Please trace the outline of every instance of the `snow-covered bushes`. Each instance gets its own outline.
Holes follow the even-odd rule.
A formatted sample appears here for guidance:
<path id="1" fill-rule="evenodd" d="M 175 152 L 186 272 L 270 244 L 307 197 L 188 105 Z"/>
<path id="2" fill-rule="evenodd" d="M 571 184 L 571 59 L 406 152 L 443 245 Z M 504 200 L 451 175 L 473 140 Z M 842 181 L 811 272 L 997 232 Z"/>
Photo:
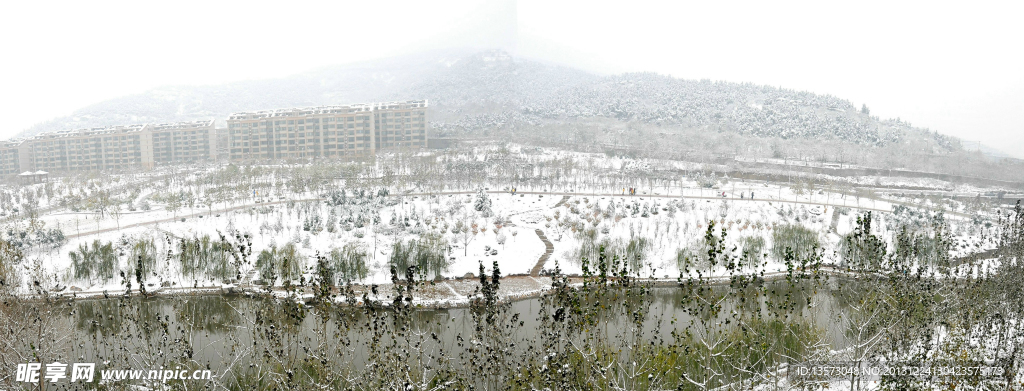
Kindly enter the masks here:
<path id="1" fill-rule="evenodd" d="M 24 251 L 35 248 L 56 249 L 67 243 L 67 239 L 63 231 L 58 228 L 45 229 L 38 227 L 27 229 L 17 229 L 9 227 L 6 232 L 0 233 L 0 240 L 3 240 Z"/>
<path id="2" fill-rule="evenodd" d="M 481 213 L 482 217 L 490 217 L 493 213 L 491 208 L 492 204 L 487 194 L 484 190 L 480 190 L 477 194 L 474 204 L 474 210 Z"/>

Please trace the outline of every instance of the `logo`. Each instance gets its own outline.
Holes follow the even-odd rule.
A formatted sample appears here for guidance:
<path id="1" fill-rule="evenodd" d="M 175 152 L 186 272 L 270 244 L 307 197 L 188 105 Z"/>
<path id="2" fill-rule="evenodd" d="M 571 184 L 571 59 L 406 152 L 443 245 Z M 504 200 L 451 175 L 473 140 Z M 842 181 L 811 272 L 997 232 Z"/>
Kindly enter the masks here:
<path id="1" fill-rule="evenodd" d="M 16 382 L 37 383 L 40 381 L 40 375 L 48 382 L 54 383 L 68 378 L 68 363 L 53 362 L 45 365 L 45 373 L 41 363 L 32 363 L 18 364 L 15 378 Z M 70 382 L 92 382 L 94 378 L 95 368 L 95 363 L 76 363 L 71 366 L 71 375 Z"/>

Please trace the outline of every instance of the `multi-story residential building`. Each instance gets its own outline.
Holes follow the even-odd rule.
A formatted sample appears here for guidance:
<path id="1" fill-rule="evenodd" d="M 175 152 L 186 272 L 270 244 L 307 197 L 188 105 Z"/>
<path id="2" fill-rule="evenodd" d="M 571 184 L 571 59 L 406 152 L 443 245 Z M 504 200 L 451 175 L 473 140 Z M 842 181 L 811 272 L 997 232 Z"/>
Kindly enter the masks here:
<path id="1" fill-rule="evenodd" d="M 229 155 L 229 150 L 230 146 L 229 139 L 229 133 L 227 127 L 215 128 L 216 152 L 216 159 L 226 159 Z"/>
<path id="2" fill-rule="evenodd" d="M 144 168 L 151 168 L 155 165 L 177 164 L 205 160 L 210 160 L 216 156 L 216 138 L 213 119 L 208 121 L 184 122 L 180 123 L 149 125 L 142 132 L 144 141 L 143 164 Z M 146 155 L 150 152 L 144 149 L 151 145 L 151 159 Z"/>
<path id="3" fill-rule="evenodd" d="M 212 136 L 214 131 L 213 120 L 172 124 L 117 126 L 45 133 L 23 140 L 17 144 L 10 142 L 0 146 L 0 172 L 41 170 L 53 172 L 102 170 L 151 169 L 158 165 L 192 162 L 212 159 L 215 155 L 215 140 Z"/>
<path id="4" fill-rule="evenodd" d="M 0 177 L 19 174 L 21 172 L 21 141 L 0 141 Z"/>
<path id="5" fill-rule="evenodd" d="M 284 109 L 233 114 L 228 119 L 229 145 L 229 156 L 231 161 L 299 158 L 329 156 L 367 156 L 373 154 L 372 108 L 367 105 L 354 105 L 352 106 L 335 106 L 295 109 Z"/>
<path id="6" fill-rule="evenodd" d="M 40 134 L 27 140 L 31 147 L 32 153 L 31 170 L 64 171 L 119 170 L 143 166 L 142 149 L 142 131 L 146 125 L 129 125 L 47 133 Z"/>
<path id="7" fill-rule="evenodd" d="M 427 144 L 427 100 L 287 109 L 232 114 L 229 118 L 225 149 L 231 161 L 247 161 L 323 157 L 367 157 L 379 151 L 426 148 Z M 44 133 L 25 140 L 3 142 L 0 146 L 0 176 L 39 170 L 53 172 L 102 170 L 151 169 L 156 166 L 216 159 L 218 151 L 218 134 L 213 120 L 169 124 L 131 125 Z"/>
<path id="8" fill-rule="evenodd" d="M 427 102 L 423 100 L 396 103 L 364 104 L 341 106 L 330 106 L 237 113 L 228 118 L 229 145 L 229 158 L 233 161 L 254 161 L 259 160 L 322 157 L 361 157 L 370 156 L 382 149 L 426 147 L 426 118 Z"/>
<path id="9" fill-rule="evenodd" d="M 427 144 L 427 101 L 417 101 L 382 103 L 374 104 L 375 146 L 377 150 L 396 149 L 425 148 Z"/>

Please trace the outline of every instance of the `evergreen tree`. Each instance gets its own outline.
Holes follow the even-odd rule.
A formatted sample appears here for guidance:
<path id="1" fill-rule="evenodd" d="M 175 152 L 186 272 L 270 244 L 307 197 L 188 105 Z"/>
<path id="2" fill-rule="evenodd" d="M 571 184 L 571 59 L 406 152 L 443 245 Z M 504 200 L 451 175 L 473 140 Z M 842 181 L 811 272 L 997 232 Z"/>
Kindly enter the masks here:
<path id="1" fill-rule="evenodd" d="M 489 217 L 492 215 L 491 206 L 491 202 L 486 194 L 483 190 L 479 190 L 476 200 L 474 204 L 474 209 L 479 212 L 485 217 Z"/>

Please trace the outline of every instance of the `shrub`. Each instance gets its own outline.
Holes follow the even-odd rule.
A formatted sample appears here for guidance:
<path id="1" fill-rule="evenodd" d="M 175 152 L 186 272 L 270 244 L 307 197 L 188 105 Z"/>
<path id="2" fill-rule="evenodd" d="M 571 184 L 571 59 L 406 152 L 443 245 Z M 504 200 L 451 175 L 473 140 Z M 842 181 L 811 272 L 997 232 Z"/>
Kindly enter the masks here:
<path id="1" fill-rule="evenodd" d="M 885 243 L 879 238 L 871 234 L 872 217 L 870 212 L 857 218 L 857 224 L 854 230 L 843 237 L 839 244 L 839 253 L 843 264 L 848 267 L 867 269 L 875 269 L 881 266 L 885 257 L 886 251 Z M 897 243 L 905 243 L 903 239 L 907 233 L 905 226 Z"/>
<path id="2" fill-rule="evenodd" d="M 264 281 L 268 284 L 276 284 L 275 259 L 276 248 L 272 247 L 271 248 L 262 250 L 257 256 L 256 267 L 259 272 L 260 279 Z"/>
<path id="3" fill-rule="evenodd" d="M 228 275 L 226 254 L 223 254 L 223 247 L 220 241 L 212 239 L 208 234 L 201 237 L 183 238 L 179 243 L 176 258 L 178 259 L 182 275 L 190 275 L 194 281 L 199 275 L 208 277 L 217 276 L 224 278 Z"/>
<path id="4" fill-rule="evenodd" d="M 156 262 L 156 252 L 157 252 L 154 240 L 151 238 L 143 238 L 133 242 L 131 249 L 131 260 L 136 263 L 137 267 L 141 267 L 142 274 L 147 276 L 151 273 Z"/>
<path id="5" fill-rule="evenodd" d="M 580 247 L 574 251 L 569 256 L 570 261 L 579 262 L 584 259 L 591 260 L 597 260 L 601 255 L 602 248 L 605 255 L 617 260 L 622 260 L 624 264 L 634 271 L 638 271 L 644 268 L 650 251 L 652 247 L 651 241 L 643 237 L 633 237 L 626 241 L 621 239 L 612 241 L 607 239 L 599 241 L 595 240 L 596 236 L 583 235 L 581 239 Z"/>
<path id="6" fill-rule="evenodd" d="M 5 292 L 13 286 L 20 285 L 19 275 L 14 267 L 24 261 L 24 254 L 16 247 L 12 244 L 0 239 L 0 291 Z"/>
<path id="7" fill-rule="evenodd" d="M 434 233 L 429 233 L 422 236 L 420 240 L 410 240 L 407 244 L 397 240 L 392 247 L 392 253 L 388 262 L 398 270 L 405 270 L 414 265 L 422 277 L 436 278 L 448 270 L 450 264 L 447 257 L 449 247 L 447 241 L 441 235 Z"/>
<path id="8" fill-rule="evenodd" d="M 305 265 L 304 259 L 294 243 L 288 243 L 279 250 L 277 254 L 277 267 L 278 275 L 285 281 L 292 281 L 300 276 Z"/>
<path id="9" fill-rule="evenodd" d="M 763 237 L 759 236 L 747 236 L 741 238 L 739 242 L 743 253 L 743 258 L 745 266 L 754 266 L 761 263 L 765 254 L 764 255 L 765 247 L 765 241 Z"/>
<path id="10" fill-rule="evenodd" d="M 366 263 L 368 255 L 365 250 L 357 243 L 348 243 L 341 249 L 335 248 L 330 251 L 329 258 L 331 267 L 335 273 L 335 277 L 342 283 L 346 283 L 367 278 L 368 270 Z"/>
<path id="11" fill-rule="evenodd" d="M 72 263 L 73 275 L 76 280 L 83 280 L 91 282 L 96 278 L 103 282 L 108 281 L 113 278 L 119 270 L 119 262 L 111 241 L 104 244 L 95 239 L 91 246 L 87 243 L 80 244 L 77 250 L 69 253 Z"/>
<path id="12" fill-rule="evenodd" d="M 784 259 L 787 249 L 791 249 L 797 259 L 806 259 L 810 257 L 816 249 L 820 246 L 817 234 L 813 231 L 799 224 L 788 224 L 777 227 L 773 232 L 771 253 L 776 260 L 780 260 Z"/>

